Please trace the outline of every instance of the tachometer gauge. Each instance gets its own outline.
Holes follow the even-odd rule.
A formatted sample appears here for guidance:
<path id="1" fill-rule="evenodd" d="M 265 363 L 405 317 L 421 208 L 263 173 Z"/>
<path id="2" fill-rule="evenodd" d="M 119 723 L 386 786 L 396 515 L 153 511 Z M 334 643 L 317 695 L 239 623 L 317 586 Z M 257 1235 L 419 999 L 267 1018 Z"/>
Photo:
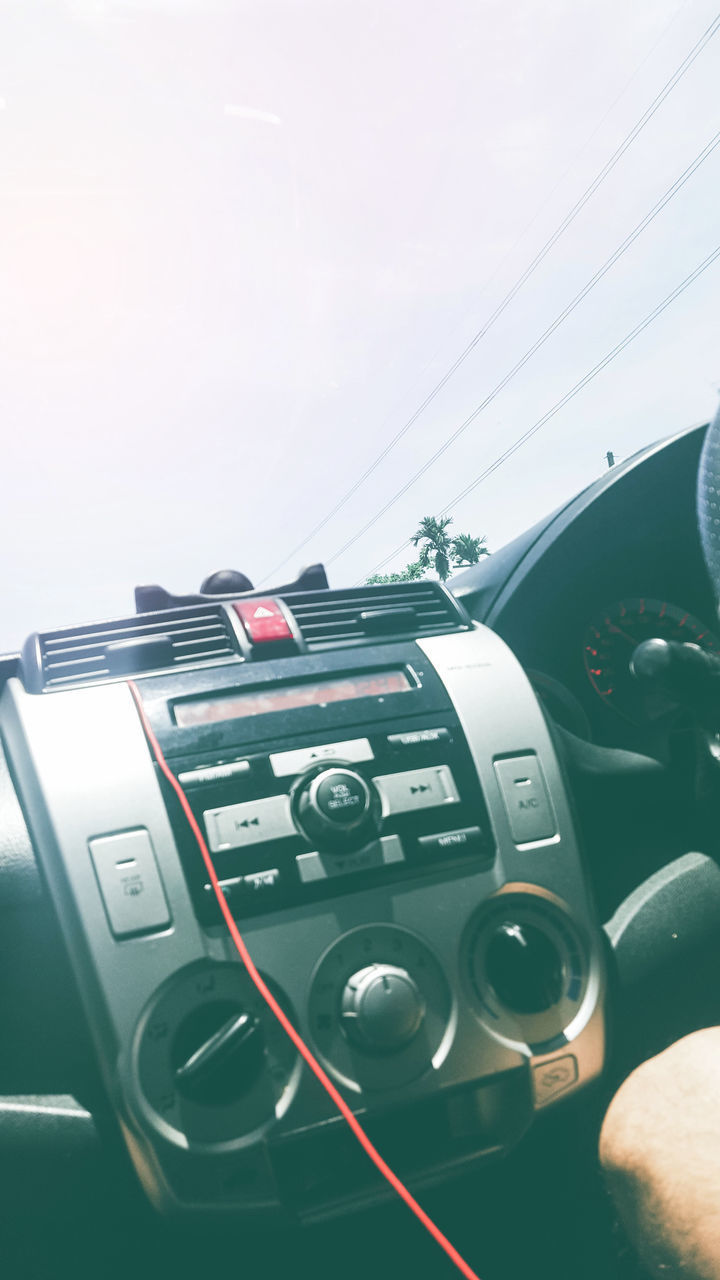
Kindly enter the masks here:
<path id="1" fill-rule="evenodd" d="M 642 597 L 628 599 L 614 603 L 592 622 L 585 635 L 583 656 L 588 677 L 599 696 L 621 714 L 636 722 L 659 720 L 676 709 L 663 694 L 645 692 L 635 680 L 630 670 L 630 660 L 635 647 L 643 641 L 655 637 L 696 644 L 705 649 L 720 652 L 720 639 L 698 619 L 685 610 L 667 602 Z"/>

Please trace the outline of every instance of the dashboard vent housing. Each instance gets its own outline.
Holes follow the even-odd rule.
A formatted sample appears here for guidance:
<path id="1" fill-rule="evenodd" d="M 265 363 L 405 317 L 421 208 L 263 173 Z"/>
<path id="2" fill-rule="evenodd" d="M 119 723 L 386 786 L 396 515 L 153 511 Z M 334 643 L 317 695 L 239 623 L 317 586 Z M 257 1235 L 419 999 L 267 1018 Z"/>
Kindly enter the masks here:
<path id="1" fill-rule="evenodd" d="M 308 651 L 320 651 L 380 642 L 384 639 L 411 638 L 469 629 L 472 625 L 464 610 L 440 582 L 420 581 L 339 590 L 284 594 L 282 598 L 293 614 Z"/>
<path id="2" fill-rule="evenodd" d="M 127 676 L 149 670 L 168 669 L 238 658 L 237 645 L 223 607 L 205 605 L 146 614 L 79 627 L 67 628 L 31 636 L 23 649 L 22 668 L 25 686 L 32 692 L 52 691 L 87 683 Z"/>

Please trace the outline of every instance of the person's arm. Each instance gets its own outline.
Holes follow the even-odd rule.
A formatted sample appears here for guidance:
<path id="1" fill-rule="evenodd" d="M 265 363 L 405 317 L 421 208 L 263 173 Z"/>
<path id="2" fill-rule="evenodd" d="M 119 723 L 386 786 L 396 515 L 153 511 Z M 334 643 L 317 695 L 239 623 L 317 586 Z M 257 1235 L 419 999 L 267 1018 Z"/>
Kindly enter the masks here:
<path id="1" fill-rule="evenodd" d="M 720 1028 L 716 1027 L 691 1034 L 636 1069 L 621 1086 L 610 1105 L 602 1127 L 599 1152 L 607 1183 L 620 1217 L 639 1256 L 651 1275 L 669 1280 L 720 1280 Z"/>

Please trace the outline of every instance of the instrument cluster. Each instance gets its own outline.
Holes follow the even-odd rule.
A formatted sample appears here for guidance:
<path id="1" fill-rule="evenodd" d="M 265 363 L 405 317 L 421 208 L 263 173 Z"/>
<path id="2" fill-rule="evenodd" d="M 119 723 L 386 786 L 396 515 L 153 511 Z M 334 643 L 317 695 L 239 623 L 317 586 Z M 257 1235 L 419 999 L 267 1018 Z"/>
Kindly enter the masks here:
<path id="1" fill-rule="evenodd" d="M 660 724 L 675 713 L 676 706 L 658 691 L 649 693 L 633 678 L 631 660 L 634 651 L 642 641 L 654 638 L 690 643 L 712 652 L 720 652 L 720 639 L 709 626 L 686 609 L 668 601 L 644 597 L 629 597 L 610 604 L 595 615 L 585 630 L 582 655 L 585 672 L 592 688 L 608 707 L 634 724 Z"/>

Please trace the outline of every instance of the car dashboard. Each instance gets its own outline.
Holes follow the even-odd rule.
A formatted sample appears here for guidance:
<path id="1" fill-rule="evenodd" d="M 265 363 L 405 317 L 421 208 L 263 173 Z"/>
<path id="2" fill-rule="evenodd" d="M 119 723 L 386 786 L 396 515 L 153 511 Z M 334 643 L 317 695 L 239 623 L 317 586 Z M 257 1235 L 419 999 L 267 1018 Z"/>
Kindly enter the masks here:
<path id="1" fill-rule="evenodd" d="M 228 1248 L 240 1223 L 255 1275 L 277 1246 L 274 1275 L 285 1274 L 288 1255 L 267 1232 L 332 1230 L 359 1210 L 381 1213 L 391 1195 L 355 1142 L 321 1080 L 323 1074 L 412 1189 L 440 1196 L 455 1178 L 512 1208 L 499 1168 L 534 1169 L 586 1133 L 612 1079 L 671 1029 L 647 1024 L 626 1056 L 613 1054 L 613 1037 L 629 1014 L 623 984 L 649 1008 L 665 975 L 665 923 L 660 921 L 657 972 L 648 974 L 655 944 L 618 914 L 640 889 L 695 848 L 714 853 L 714 827 L 697 788 L 698 728 L 663 699 L 639 697 L 625 670 L 635 642 L 659 634 L 714 651 L 716 611 L 697 536 L 694 494 L 704 428 L 686 431 L 615 468 L 545 521 L 454 581 L 330 591 L 319 568 L 273 592 L 171 597 L 159 587 L 139 588 L 136 616 L 34 635 L 2 663 L 0 892 L 7 1047 L 0 1063 L 0 1162 L 13 1169 L 21 1219 L 40 1168 L 71 1219 L 76 1208 L 56 1190 L 58 1175 L 69 1196 L 111 1202 L 116 1179 L 136 1224 L 149 1209 L 199 1233 L 218 1220 Z M 308 1236 L 323 1253 L 317 1274 L 330 1274 L 339 1236 Z M 234 921 L 250 954 L 243 960 L 229 934 Z M 283 1017 L 321 1070 L 310 1070 Z"/>

